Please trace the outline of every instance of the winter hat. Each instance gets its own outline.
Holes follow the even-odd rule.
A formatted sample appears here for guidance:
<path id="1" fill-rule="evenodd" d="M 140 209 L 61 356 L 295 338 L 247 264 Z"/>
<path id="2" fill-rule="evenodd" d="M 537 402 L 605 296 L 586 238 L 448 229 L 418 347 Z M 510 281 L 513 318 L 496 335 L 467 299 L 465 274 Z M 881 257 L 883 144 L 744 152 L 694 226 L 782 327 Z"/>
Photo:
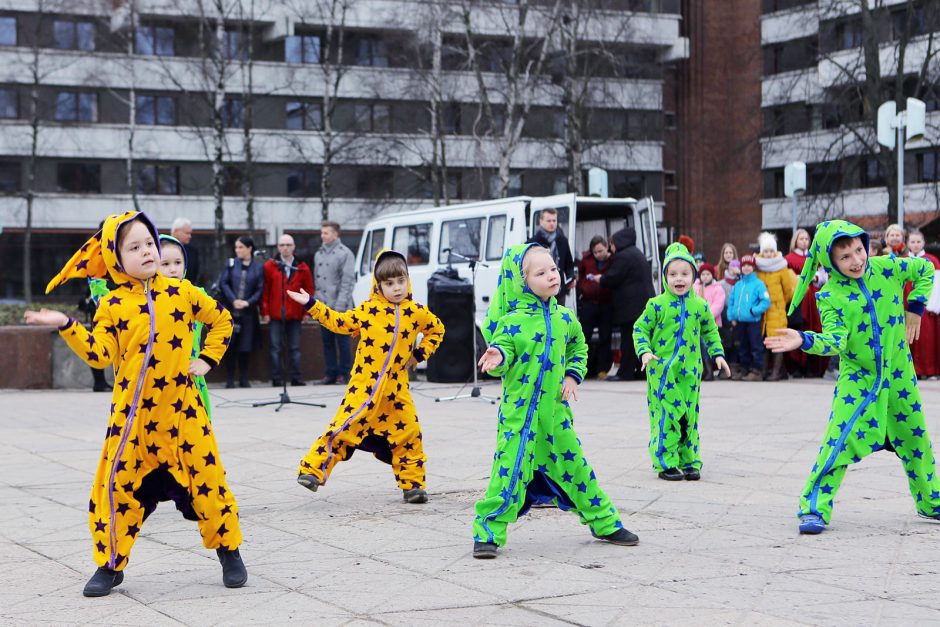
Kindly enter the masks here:
<path id="1" fill-rule="evenodd" d="M 741 268 L 741 261 L 737 259 L 735 259 L 730 262 L 729 261 L 728 267 L 732 269 L 735 269 L 740 270 Z"/>
<path id="2" fill-rule="evenodd" d="M 697 252 L 693 254 L 693 258 L 694 258 L 696 262 L 704 262 L 704 256 L 701 252 Z"/>
<path id="3" fill-rule="evenodd" d="M 760 252 L 769 251 L 777 251 L 777 244 L 776 237 L 772 234 L 768 232 L 762 232 L 758 238 L 759 248 Z"/>
<path id="4" fill-rule="evenodd" d="M 716 278 L 717 274 L 717 270 L 713 264 L 706 262 L 700 266 L 699 270 L 699 274 L 706 272 L 710 272 L 713 278 Z"/>
<path id="5" fill-rule="evenodd" d="M 745 255 L 740 259 L 740 263 L 742 267 L 748 265 L 749 265 L 753 268 L 757 267 L 756 266 L 755 257 L 752 255 Z"/>
<path id="6" fill-rule="evenodd" d="M 694 242 L 692 238 L 686 235 L 680 235 L 678 238 L 678 243 L 682 244 L 687 250 L 690 254 L 694 254 L 695 250 Z"/>

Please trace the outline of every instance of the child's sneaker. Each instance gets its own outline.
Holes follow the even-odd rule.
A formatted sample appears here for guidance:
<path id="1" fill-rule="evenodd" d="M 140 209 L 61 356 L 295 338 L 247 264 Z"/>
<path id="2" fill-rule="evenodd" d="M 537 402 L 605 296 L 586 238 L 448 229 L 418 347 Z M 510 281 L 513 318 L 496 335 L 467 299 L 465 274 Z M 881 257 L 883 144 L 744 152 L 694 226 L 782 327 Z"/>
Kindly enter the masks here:
<path id="1" fill-rule="evenodd" d="M 671 481 L 679 481 L 683 480 L 684 476 L 683 471 L 678 468 L 668 468 L 658 474 L 659 478 L 664 480 Z"/>
<path id="2" fill-rule="evenodd" d="M 595 538 L 618 545 L 627 546 L 634 546 L 638 544 L 638 536 L 624 528 L 619 528 L 614 533 L 602 536 L 595 534 L 592 529 L 592 534 Z"/>
<path id="3" fill-rule="evenodd" d="M 316 476 L 308 474 L 300 474 L 297 478 L 297 482 L 301 485 L 310 490 L 316 492 L 320 484 L 320 480 Z"/>
<path id="4" fill-rule="evenodd" d="M 684 479 L 688 481 L 698 481 L 701 477 L 700 470 L 693 468 L 684 468 Z"/>
<path id="5" fill-rule="evenodd" d="M 99 567 L 86 584 L 83 590 L 84 597 L 96 597 L 107 596 L 113 588 L 121 584 L 123 580 L 123 572 Z"/>
<path id="6" fill-rule="evenodd" d="M 477 559 L 492 559 L 497 557 L 498 545 L 494 543 L 486 542 L 481 542 L 475 541 L 473 548 L 473 557 Z"/>
<path id="7" fill-rule="evenodd" d="M 809 534 L 813 535 L 818 534 L 825 530 L 826 524 L 820 515 L 813 514 L 805 514 L 800 517 L 799 534 Z"/>
<path id="8" fill-rule="evenodd" d="M 223 582 L 226 588 L 237 588 L 241 587 L 246 583 L 248 576 L 247 570 L 240 556 L 238 549 L 230 550 L 219 548 L 216 551 L 223 569 Z"/>
<path id="9" fill-rule="evenodd" d="M 422 504 L 428 502 L 428 497 L 425 490 L 418 488 L 408 490 L 404 490 L 403 495 L 404 501 L 414 504 Z"/>

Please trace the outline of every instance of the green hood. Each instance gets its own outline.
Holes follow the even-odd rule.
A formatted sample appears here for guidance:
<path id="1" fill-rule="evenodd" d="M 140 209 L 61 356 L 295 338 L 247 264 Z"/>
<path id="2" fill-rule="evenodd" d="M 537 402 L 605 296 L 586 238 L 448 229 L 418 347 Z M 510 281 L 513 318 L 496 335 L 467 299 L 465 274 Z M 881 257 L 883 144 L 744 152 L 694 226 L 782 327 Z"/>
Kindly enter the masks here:
<path id="1" fill-rule="evenodd" d="M 491 299 L 483 326 L 482 332 L 487 342 L 491 340 L 500 319 L 509 312 L 522 308 L 536 309 L 540 307 L 542 301 L 528 288 L 523 277 L 522 266 L 523 259 L 527 251 L 531 248 L 539 246 L 536 242 L 511 246 L 506 252 L 502 260 L 497 287 Z M 554 296 L 549 301 L 554 302 Z"/>
<path id="2" fill-rule="evenodd" d="M 693 280 L 698 277 L 698 272 L 696 263 L 693 257 L 685 245 L 677 242 L 669 245 L 666 250 L 664 260 L 662 267 L 662 283 L 664 291 L 669 291 L 666 278 L 666 275 L 669 264 L 677 260 L 682 260 L 688 262 L 691 266 L 693 270 Z"/>
<path id="3" fill-rule="evenodd" d="M 807 258 L 792 300 L 789 309 L 788 315 L 793 313 L 802 301 L 810 284 L 814 279 L 820 265 L 832 276 L 847 278 L 837 270 L 831 258 L 831 250 L 833 242 L 837 239 L 844 236 L 860 238 L 867 251 L 869 247 L 869 236 L 862 228 L 844 220 L 831 220 L 817 225 L 814 237 L 808 253 Z"/>

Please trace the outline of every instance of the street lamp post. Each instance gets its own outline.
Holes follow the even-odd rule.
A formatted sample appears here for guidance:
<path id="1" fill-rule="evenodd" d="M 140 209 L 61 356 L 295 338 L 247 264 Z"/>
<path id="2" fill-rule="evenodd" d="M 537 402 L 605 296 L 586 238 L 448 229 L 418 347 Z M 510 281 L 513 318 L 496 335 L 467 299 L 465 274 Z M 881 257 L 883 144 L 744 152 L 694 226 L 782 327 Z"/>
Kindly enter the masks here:
<path id="1" fill-rule="evenodd" d="M 904 150 L 906 142 L 922 138 L 925 132 L 926 112 L 925 102 L 915 98 L 907 98 L 906 103 L 907 107 L 905 111 L 897 112 L 895 101 L 889 101 L 882 104 L 878 110 L 877 138 L 878 143 L 890 149 L 897 147 L 897 162 L 898 180 L 897 184 L 898 210 L 898 224 L 903 230 L 904 226 Z"/>
<path id="2" fill-rule="evenodd" d="M 798 227 L 798 195 L 806 191 L 806 166 L 804 162 L 798 161 L 787 163 L 784 170 L 784 195 L 792 199 L 792 214 L 791 218 L 792 226 L 792 231 L 794 235 Z"/>

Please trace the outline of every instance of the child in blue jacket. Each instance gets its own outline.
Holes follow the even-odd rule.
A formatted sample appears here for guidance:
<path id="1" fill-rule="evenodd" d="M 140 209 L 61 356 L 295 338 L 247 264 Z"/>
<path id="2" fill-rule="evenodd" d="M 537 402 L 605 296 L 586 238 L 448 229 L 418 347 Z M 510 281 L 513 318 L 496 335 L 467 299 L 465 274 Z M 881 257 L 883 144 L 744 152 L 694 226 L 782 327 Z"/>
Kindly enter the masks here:
<path id="1" fill-rule="evenodd" d="M 734 342 L 739 348 L 737 357 L 738 367 L 733 375 L 734 379 L 748 381 L 758 381 L 762 379 L 761 370 L 764 354 L 764 348 L 761 327 L 761 323 L 764 312 L 768 310 L 771 303 L 768 291 L 763 282 L 754 274 L 755 260 L 752 255 L 746 255 L 741 258 L 741 277 L 732 289 L 726 312 L 728 318 L 733 326 Z"/>

